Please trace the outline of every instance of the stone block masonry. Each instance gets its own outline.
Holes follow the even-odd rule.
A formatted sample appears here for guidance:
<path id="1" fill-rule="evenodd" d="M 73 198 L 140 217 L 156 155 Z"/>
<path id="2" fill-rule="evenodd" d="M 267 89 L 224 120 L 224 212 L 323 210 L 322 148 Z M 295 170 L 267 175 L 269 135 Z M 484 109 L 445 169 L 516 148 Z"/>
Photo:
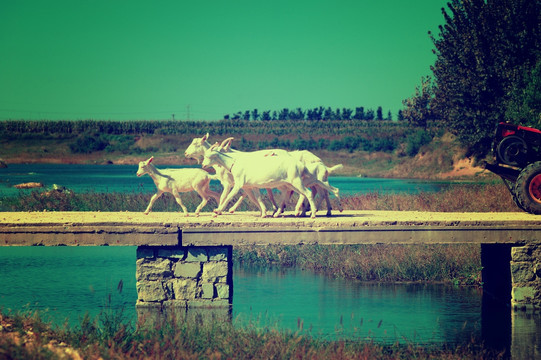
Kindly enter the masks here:
<path id="1" fill-rule="evenodd" d="M 137 250 L 136 273 L 138 299 L 136 307 L 173 307 L 177 308 L 228 307 L 232 304 L 233 287 L 232 276 L 232 246 L 139 246 Z"/>
<path id="2" fill-rule="evenodd" d="M 535 243 L 530 243 L 524 246 L 516 246 L 511 249 L 511 259 L 510 266 L 512 282 L 512 291 L 511 304 L 515 310 L 541 310 L 541 243 L 537 242 Z"/>

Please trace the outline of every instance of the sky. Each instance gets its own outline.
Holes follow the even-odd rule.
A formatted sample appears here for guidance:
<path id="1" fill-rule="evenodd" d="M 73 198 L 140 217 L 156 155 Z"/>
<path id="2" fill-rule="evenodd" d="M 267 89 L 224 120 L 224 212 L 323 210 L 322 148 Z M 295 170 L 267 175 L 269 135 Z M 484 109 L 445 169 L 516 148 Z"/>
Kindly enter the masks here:
<path id="1" fill-rule="evenodd" d="M 20 0 L 0 2 L 0 119 L 65 120 L 89 119 L 112 120 L 214 120 L 235 112 L 255 109 L 259 111 L 319 107 L 376 109 L 381 105 L 385 115 L 391 110 L 394 120 L 403 100 L 413 95 L 423 76 L 431 75 L 430 66 L 436 61 L 428 31 L 438 34 L 438 25 L 445 23 L 441 10 L 448 0 L 203 0 L 150 0 Z"/>

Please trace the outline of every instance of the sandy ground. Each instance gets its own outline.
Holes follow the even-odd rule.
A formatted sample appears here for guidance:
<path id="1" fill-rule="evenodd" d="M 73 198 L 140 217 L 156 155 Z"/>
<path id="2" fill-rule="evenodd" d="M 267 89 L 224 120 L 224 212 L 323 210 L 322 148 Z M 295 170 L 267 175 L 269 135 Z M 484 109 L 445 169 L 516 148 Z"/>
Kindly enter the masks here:
<path id="1" fill-rule="evenodd" d="M 256 212 L 240 212 L 233 214 L 226 214 L 214 217 L 212 213 L 203 213 L 198 217 L 193 216 L 185 217 L 181 213 L 163 212 L 152 212 L 148 215 L 138 212 L 0 212 L 0 227 L 12 226 L 45 225 L 105 225 L 166 226 L 177 226 L 182 228 L 201 227 L 262 227 L 283 226 L 304 227 L 379 226 L 403 225 L 466 226 L 541 225 L 541 217 L 523 212 L 489 213 L 454 213 L 432 212 L 402 211 L 345 211 L 329 218 L 322 213 L 314 219 L 293 217 L 292 213 L 286 213 L 286 216 L 278 218 L 259 218 Z"/>

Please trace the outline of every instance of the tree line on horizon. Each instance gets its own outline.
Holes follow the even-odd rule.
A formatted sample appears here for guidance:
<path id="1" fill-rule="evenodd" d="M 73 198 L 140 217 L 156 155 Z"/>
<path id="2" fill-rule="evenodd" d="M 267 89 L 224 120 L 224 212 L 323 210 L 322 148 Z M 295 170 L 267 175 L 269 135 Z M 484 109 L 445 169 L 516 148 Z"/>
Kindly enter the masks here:
<path id="1" fill-rule="evenodd" d="M 257 109 L 241 111 L 236 112 L 232 115 L 228 114 L 224 116 L 224 120 L 268 121 L 277 120 L 306 120 L 310 121 L 353 120 L 380 120 L 393 120 L 391 111 L 388 111 L 385 117 L 381 105 L 374 111 L 372 108 L 356 107 L 355 110 L 348 108 L 337 108 L 333 110 L 331 107 L 325 107 L 321 106 L 314 108 L 305 110 L 299 107 L 291 111 L 289 108 L 284 108 L 278 111 L 274 110 L 266 110 L 261 112 Z M 404 120 L 402 110 L 399 110 L 397 117 L 399 121 Z"/>

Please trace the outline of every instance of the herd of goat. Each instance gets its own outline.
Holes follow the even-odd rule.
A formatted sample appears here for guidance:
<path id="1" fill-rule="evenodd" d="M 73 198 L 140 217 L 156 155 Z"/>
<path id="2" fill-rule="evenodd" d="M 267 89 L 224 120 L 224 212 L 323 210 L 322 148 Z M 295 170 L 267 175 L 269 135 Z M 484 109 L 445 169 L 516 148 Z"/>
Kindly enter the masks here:
<path id="1" fill-rule="evenodd" d="M 196 191 L 203 199 L 195 211 L 196 217 L 212 196 L 219 205 L 214 211 L 215 216 L 222 214 L 226 207 L 239 192 L 243 190 L 240 198 L 228 211 L 233 213 L 246 196 L 258 206 L 262 217 L 266 217 L 267 211 L 259 190 L 265 188 L 274 208 L 273 217 L 281 216 L 294 191 L 300 195 L 295 210 L 295 216 L 305 215 L 306 209 L 305 200 L 309 203 L 312 218 L 316 217 L 316 212 L 323 199 L 327 204 L 327 216 L 331 215 L 330 191 L 337 199 L 339 210 L 342 211 L 338 189 L 328 183 L 328 175 L 343 166 L 339 165 L 329 168 L 325 166 L 320 158 L 308 151 L 289 151 L 278 149 L 243 152 L 231 148 L 232 137 L 213 145 L 208 142 L 209 133 L 201 138 L 195 138 L 185 152 L 185 157 L 195 159 L 202 164 L 202 168 L 167 169 L 159 170 L 152 164 L 153 157 L 139 163 L 137 176 L 148 174 L 153 180 L 157 188 L 157 193 L 153 195 L 144 213 L 148 215 L 154 203 L 163 193 L 168 192 L 173 195 L 187 217 L 188 210 L 182 203 L 179 193 Z M 220 181 L 223 188 L 222 195 L 208 188 L 212 179 Z M 280 202 L 276 203 L 271 189 L 279 189 L 282 195 Z M 215 168 L 216 175 L 212 175 L 203 169 Z M 317 196 L 318 203 L 314 202 Z"/>

